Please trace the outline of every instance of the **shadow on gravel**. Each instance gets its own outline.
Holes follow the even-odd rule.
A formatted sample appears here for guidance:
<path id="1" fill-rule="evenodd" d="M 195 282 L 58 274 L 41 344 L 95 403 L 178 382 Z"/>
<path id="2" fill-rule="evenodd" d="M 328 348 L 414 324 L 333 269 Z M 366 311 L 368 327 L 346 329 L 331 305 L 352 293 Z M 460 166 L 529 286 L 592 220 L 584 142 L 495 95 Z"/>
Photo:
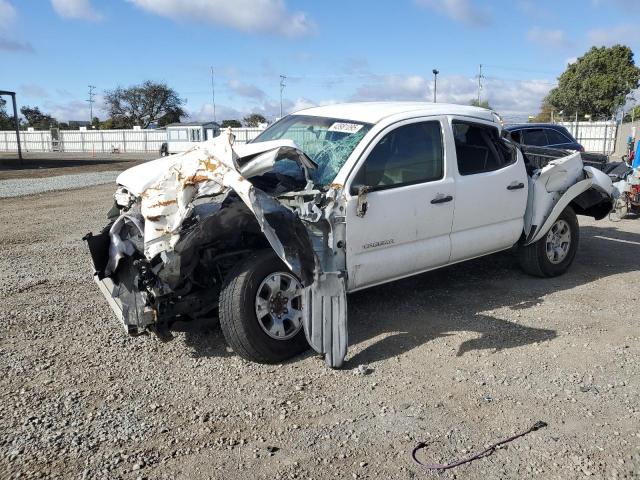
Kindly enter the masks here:
<path id="1" fill-rule="evenodd" d="M 531 277 L 520 271 L 514 256 L 507 252 L 474 260 L 349 295 L 349 332 L 351 345 L 386 335 L 348 360 L 351 366 L 390 358 L 408 351 L 438 337 L 453 336 L 458 332 L 468 331 L 478 333 L 480 337 L 462 342 L 458 348 L 457 357 L 474 350 L 501 350 L 554 339 L 557 333 L 553 330 L 531 327 L 494 317 L 483 312 L 508 306 L 515 314 L 543 301 L 545 294 L 567 290 L 612 275 L 637 270 L 637 259 L 640 254 L 640 235 L 620 231 L 616 228 L 581 227 L 581 242 L 577 256 L 569 272 L 560 277 L 545 279 Z"/>
<path id="2" fill-rule="evenodd" d="M 171 329 L 173 333 L 184 332 L 184 343 L 192 350 L 191 356 L 195 358 L 206 357 L 224 357 L 233 355 L 227 348 L 226 342 L 221 331 L 218 321 L 214 319 L 200 319 L 195 321 L 185 322 L 176 322 Z"/>
<path id="3" fill-rule="evenodd" d="M 0 159 L 0 170 L 22 170 L 59 168 L 85 166 L 93 165 L 110 164 L 118 163 L 124 160 L 117 158 L 112 160 L 110 159 L 26 159 L 21 163 L 16 159 Z"/>

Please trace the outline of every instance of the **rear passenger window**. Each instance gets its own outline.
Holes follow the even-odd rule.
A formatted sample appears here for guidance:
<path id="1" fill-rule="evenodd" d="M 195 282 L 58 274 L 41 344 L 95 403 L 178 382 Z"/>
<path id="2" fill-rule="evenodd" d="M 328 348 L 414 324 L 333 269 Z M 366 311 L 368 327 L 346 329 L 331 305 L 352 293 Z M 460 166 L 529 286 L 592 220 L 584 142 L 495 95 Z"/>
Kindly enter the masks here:
<path id="1" fill-rule="evenodd" d="M 543 129 L 526 129 L 522 132 L 524 137 L 523 142 L 526 145 L 540 146 L 544 146 L 549 145 L 547 138 Z"/>
<path id="2" fill-rule="evenodd" d="M 570 143 L 570 139 L 569 141 L 565 136 L 558 132 L 554 130 L 548 129 L 546 132 L 547 137 L 548 141 L 548 145 L 557 145 L 566 143 Z"/>
<path id="3" fill-rule="evenodd" d="M 353 183 L 376 187 L 392 187 L 436 180 L 443 178 L 444 170 L 444 162 L 441 125 L 437 120 L 406 125 L 399 127 L 385 135 L 370 153 L 357 175 Z"/>
<path id="4" fill-rule="evenodd" d="M 522 143 L 521 140 L 521 132 L 520 130 L 510 131 L 510 135 L 513 141 L 514 141 L 517 143 Z"/>
<path id="5" fill-rule="evenodd" d="M 517 155 L 514 144 L 500 137 L 498 129 L 487 125 L 457 121 L 452 121 L 455 142 L 458 170 L 461 175 L 469 175 L 497 170 L 515 162 Z"/>

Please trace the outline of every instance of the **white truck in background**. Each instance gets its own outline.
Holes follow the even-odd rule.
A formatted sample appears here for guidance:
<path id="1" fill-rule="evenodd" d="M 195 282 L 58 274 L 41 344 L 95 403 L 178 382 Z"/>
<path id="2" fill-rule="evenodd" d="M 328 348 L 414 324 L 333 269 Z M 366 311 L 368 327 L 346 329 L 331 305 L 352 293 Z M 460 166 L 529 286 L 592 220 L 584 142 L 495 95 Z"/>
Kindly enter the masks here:
<path id="1" fill-rule="evenodd" d="M 515 247 L 524 272 L 545 278 L 563 274 L 575 259 L 579 238 L 577 214 L 603 218 L 611 211 L 613 188 L 609 177 L 595 168 L 584 166 L 577 152 L 536 167 L 516 144 L 504 137 L 496 114 L 486 109 L 444 104 L 390 102 L 341 104 L 307 109 L 282 118 L 249 144 L 234 146 L 231 130 L 186 152 L 137 166 L 120 174 L 109 225 L 98 235 L 87 234 L 97 284 L 130 334 L 149 329 L 168 338 L 172 321 L 203 317 L 218 318 L 226 340 L 236 353 L 249 360 L 270 363 L 282 361 L 312 346 L 332 368 L 341 366 L 347 354 L 347 293 Z"/>

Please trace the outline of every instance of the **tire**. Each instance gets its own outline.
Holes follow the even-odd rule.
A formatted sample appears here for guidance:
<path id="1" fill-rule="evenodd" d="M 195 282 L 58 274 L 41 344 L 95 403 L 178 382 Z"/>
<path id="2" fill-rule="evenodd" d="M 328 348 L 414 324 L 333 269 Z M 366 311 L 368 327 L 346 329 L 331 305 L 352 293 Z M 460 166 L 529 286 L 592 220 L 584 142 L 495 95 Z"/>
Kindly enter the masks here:
<path id="1" fill-rule="evenodd" d="M 576 254 L 579 242 L 579 224 L 575 213 L 572 208 L 568 206 L 555 221 L 548 233 L 531 245 L 519 247 L 517 254 L 521 268 L 528 274 L 539 277 L 554 277 L 565 273 L 573 262 Z M 555 238 L 562 237 L 566 240 L 566 235 L 558 235 L 564 232 L 565 226 L 568 230 L 569 240 L 564 256 L 559 252 L 564 251 L 565 241 L 559 240 L 554 243 L 551 237 L 555 234 Z M 551 260 L 550 256 L 555 257 L 555 261 Z"/>
<path id="2" fill-rule="evenodd" d="M 258 291 L 271 291 L 265 283 L 271 281 L 276 275 L 287 276 L 295 279 L 288 269 L 272 250 L 261 250 L 251 255 L 234 267 L 227 276 L 220 295 L 219 316 L 222 332 L 229 346 L 244 359 L 260 363 L 279 363 L 303 352 L 309 348 L 302 325 L 301 312 L 300 313 L 300 326 L 295 328 L 294 322 L 283 321 L 291 331 L 282 339 L 277 339 L 268 334 L 264 325 L 269 323 L 272 315 L 267 311 L 261 322 L 258 318 Z M 271 333 L 271 335 L 279 334 L 276 326 Z M 296 297 L 295 302 L 301 302 L 301 297 Z M 301 303 L 296 303 L 295 307 L 301 308 Z"/>

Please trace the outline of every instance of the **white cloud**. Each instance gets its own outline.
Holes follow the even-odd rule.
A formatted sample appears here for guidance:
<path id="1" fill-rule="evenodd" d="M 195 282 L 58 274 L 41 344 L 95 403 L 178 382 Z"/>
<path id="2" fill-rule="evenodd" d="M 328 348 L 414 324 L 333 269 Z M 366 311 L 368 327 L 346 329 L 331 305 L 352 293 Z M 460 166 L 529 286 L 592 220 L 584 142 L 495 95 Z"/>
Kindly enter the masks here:
<path id="1" fill-rule="evenodd" d="M 410 100 L 423 101 L 429 99 L 431 94 L 431 90 L 430 83 L 424 77 L 416 75 L 382 75 L 384 76 L 372 77 L 373 80 L 358 87 L 352 97 L 352 100 L 359 101 L 398 100 Z"/>
<path id="2" fill-rule="evenodd" d="M 67 102 L 61 102 L 45 101 L 41 107 L 41 111 L 51 115 L 60 122 L 65 122 L 83 120 L 89 120 L 90 112 L 89 106 L 86 101 L 78 100 L 74 100 Z M 93 115 L 103 119 L 108 116 L 104 108 L 104 104 L 100 98 L 93 105 Z"/>
<path id="3" fill-rule="evenodd" d="M 235 79 L 231 79 L 228 83 L 231 90 L 238 95 L 244 97 L 252 98 L 258 100 L 263 100 L 266 96 L 264 91 L 254 85 L 245 83 Z"/>
<path id="4" fill-rule="evenodd" d="M 42 87 L 38 85 L 34 84 L 24 84 L 20 86 L 20 93 L 25 96 L 32 98 L 44 98 L 49 97 L 48 92 Z"/>
<path id="5" fill-rule="evenodd" d="M 546 48 L 567 48 L 572 46 L 571 41 L 566 36 L 566 32 L 560 29 L 543 29 L 537 26 L 530 29 L 527 33 L 527 39 L 533 43 Z"/>
<path id="6" fill-rule="evenodd" d="M 491 12 L 485 7 L 478 7 L 476 0 L 414 0 L 417 5 L 428 8 L 459 22 L 463 23 L 467 25 L 481 27 L 489 25 L 492 20 Z"/>
<path id="7" fill-rule="evenodd" d="M 614 27 L 590 30 L 587 35 L 590 42 L 597 46 L 611 46 L 615 44 L 626 44 L 640 42 L 640 32 L 637 26 L 628 24 Z"/>
<path id="8" fill-rule="evenodd" d="M 297 37 L 311 33 L 315 30 L 315 26 L 305 13 L 300 11 L 290 12 L 283 0 L 169 0 L 127 0 L 135 5 L 149 12 L 175 20 L 191 20 L 226 26 L 245 32 L 272 33 L 288 37 Z"/>
<path id="9" fill-rule="evenodd" d="M 0 36 L 0 51 L 34 53 L 35 51 L 32 45 L 28 42 L 23 42 Z"/>
<path id="10" fill-rule="evenodd" d="M 510 80 L 495 78 L 488 78 L 483 81 L 482 100 L 488 100 L 490 105 L 499 113 L 505 116 L 525 119 L 530 115 L 538 113 L 541 102 L 553 85 L 550 81 L 537 79 L 523 80 Z M 375 78 L 357 88 L 351 99 L 357 101 L 399 100 L 432 101 L 433 78 L 414 75 L 389 75 Z M 468 105 L 472 99 L 477 98 L 477 79 L 472 77 L 456 76 L 439 76 L 438 81 L 437 96 L 438 102 L 462 104 Z"/>
<path id="11" fill-rule="evenodd" d="M 91 21 L 98 21 L 103 18 L 102 14 L 94 9 L 89 0 L 51 0 L 51 4 L 58 15 L 65 18 L 90 20 Z"/>
<path id="12" fill-rule="evenodd" d="M 5 30 L 12 26 L 15 21 L 17 17 L 17 13 L 13 5 L 6 0 L 0 0 L 0 31 Z"/>

